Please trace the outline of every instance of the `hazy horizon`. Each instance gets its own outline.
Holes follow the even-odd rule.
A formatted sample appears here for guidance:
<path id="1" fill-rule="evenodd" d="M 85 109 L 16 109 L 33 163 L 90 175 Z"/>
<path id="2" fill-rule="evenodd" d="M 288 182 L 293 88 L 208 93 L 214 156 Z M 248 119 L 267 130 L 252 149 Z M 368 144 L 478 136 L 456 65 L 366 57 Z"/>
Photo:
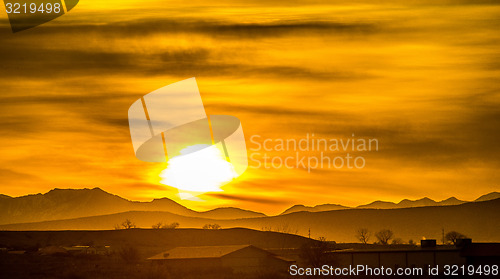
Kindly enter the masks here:
<path id="1" fill-rule="evenodd" d="M 346 207 L 346 209 L 354 209 L 365 206 L 369 205 L 376 202 L 387 202 L 392 203 L 396 205 L 404 201 L 416 202 L 421 200 L 428 199 L 437 203 L 442 202 L 455 197 L 451 196 L 442 200 L 436 200 L 431 197 L 426 196 L 415 199 L 406 199 L 392 201 L 386 200 L 373 200 L 365 204 L 359 204 L 351 206 L 346 205 L 334 202 L 334 201 L 323 204 L 309 204 L 299 203 L 287 205 L 282 208 L 276 212 L 268 212 L 264 210 L 251 210 L 247 208 L 236 206 L 226 207 L 228 206 L 215 206 L 211 208 L 206 208 L 202 210 L 198 210 L 195 208 L 190 208 L 189 206 L 185 206 L 186 208 L 197 211 L 201 212 L 210 211 L 215 209 L 232 208 L 252 211 L 254 212 L 267 214 L 265 215 L 270 216 L 274 216 L 278 215 L 295 206 L 302 206 L 314 208 L 314 207 L 324 205 L 337 205 Z M 59 190 L 92 190 L 99 189 L 103 191 L 108 194 L 119 197 L 131 202 L 136 202 L 149 203 L 155 200 L 160 200 L 166 198 L 175 202 L 183 206 L 181 200 L 178 200 L 167 197 L 157 197 L 150 200 L 140 200 L 128 199 L 119 195 L 109 192 L 99 187 L 93 188 L 54 188 L 47 192 L 41 193 L 33 193 L 25 195 L 17 196 L 7 196 L 13 198 L 19 198 L 31 196 L 42 195 L 48 194 L 49 192 Z M 478 199 L 488 195 L 494 194 L 498 194 L 500 197 L 500 192 L 493 192 L 485 193 L 471 200 L 465 200 L 456 198 L 460 201 L 465 203 L 470 202 L 476 202 Z M 406 208 L 405 206 L 398 208 Z"/>

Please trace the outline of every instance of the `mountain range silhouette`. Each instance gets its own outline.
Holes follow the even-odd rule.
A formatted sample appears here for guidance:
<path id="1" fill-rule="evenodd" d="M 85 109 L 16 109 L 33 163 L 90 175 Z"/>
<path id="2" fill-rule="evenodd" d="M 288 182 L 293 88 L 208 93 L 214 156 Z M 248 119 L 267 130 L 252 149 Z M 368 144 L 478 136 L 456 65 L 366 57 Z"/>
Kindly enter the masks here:
<path id="1" fill-rule="evenodd" d="M 204 225 L 216 223 L 225 228 L 240 227 L 261 230 L 269 230 L 300 234 L 306 237 L 310 229 L 312 238 L 321 236 L 340 242 L 355 242 L 355 231 L 360 228 L 366 228 L 373 232 L 386 228 L 393 230 L 397 238 L 418 240 L 424 237 L 440 239 L 443 229 L 447 231 L 456 230 L 478 241 L 500 241 L 500 193 L 494 192 L 484 195 L 473 201 L 469 202 L 451 198 L 437 202 L 427 198 L 412 201 L 405 199 L 398 203 L 378 201 L 352 208 L 334 204 L 325 204 L 310 207 L 296 204 L 277 216 L 267 216 L 262 213 L 235 208 L 218 208 L 204 212 L 200 212 L 189 209 L 168 198 L 156 199 L 149 202 L 131 201 L 109 193 L 99 188 L 92 189 L 55 189 L 46 193 L 19 197 L 0 196 L 0 230 L 112 230 L 114 226 L 126 219 L 132 220 L 138 227 L 149 228 L 160 221 L 166 224 L 178 222 L 181 228 L 200 228 Z"/>

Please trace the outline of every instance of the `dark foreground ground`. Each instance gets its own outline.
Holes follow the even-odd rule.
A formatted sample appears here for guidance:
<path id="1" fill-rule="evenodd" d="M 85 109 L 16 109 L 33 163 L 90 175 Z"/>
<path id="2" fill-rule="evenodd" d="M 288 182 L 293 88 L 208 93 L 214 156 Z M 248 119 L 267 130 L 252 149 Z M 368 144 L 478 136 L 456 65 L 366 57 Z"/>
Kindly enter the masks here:
<path id="1" fill-rule="evenodd" d="M 256 272 L 252 274 L 237 274 L 228 269 L 201 269 L 194 267 L 190 269 L 175 270 L 150 262 L 147 258 L 175 247 L 184 246 L 202 246 L 250 244 L 265 249 L 276 250 L 295 251 L 303 245 L 315 241 L 300 236 L 266 231 L 260 231 L 236 228 L 236 229 L 207 230 L 195 229 L 141 229 L 98 231 L 0 231 L 0 278 L 12 279 L 21 278 L 88 279 L 101 279 L 128 278 L 133 279 L 152 278 L 236 278 L 240 279 L 253 278 L 285 278 L 283 274 L 266 272 Z M 77 246 L 98 247 L 98 253 L 89 254 L 80 252 L 70 253 L 57 251 L 59 249 Z"/>
<path id="2" fill-rule="evenodd" d="M 340 250 L 379 249 L 420 249 L 415 246 L 403 245 L 388 245 L 336 244 L 332 242 L 322 242 L 291 234 L 235 228 L 218 230 L 184 229 L 161 230 L 147 229 L 139 229 L 104 231 L 0 231 L 0 279 L 34 278 L 67 279 L 113 279 L 174 278 L 179 279 L 202 278 L 206 279 L 217 278 L 258 279 L 277 278 L 383 278 L 385 277 L 347 276 L 291 276 L 286 269 L 271 272 L 262 270 L 251 273 L 235 273 L 231 269 L 217 268 L 200 268 L 195 266 L 181 269 L 177 269 L 152 262 L 147 258 L 175 247 L 188 246 L 213 246 L 250 244 L 291 260 L 301 267 L 313 266 L 317 267 L 325 263 L 335 266 L 338 260 L 334 257 L 325 257 L 324 251 Z M 420 276 L 406 277 L 390 276 L 385 278 L 449 278 L 440 276 Z M 72 247 L 90 246 L 89 251 L 71 251 Z M 490 276 L 468 277 L 453 276 L 453 278 L 495 278 Z"/>
<path id="3" fill-rule="evenodd" d="M 236 278 L 240 279 L 263 278 L 286 278 L 283 274 L 262 272 L 251 274 L 236 274 L 229 270 L 220 269 L 190 270 L 177 271 L 169 270 L 163 266 L 144 261 L 136 263 L 128 263 L 124 261 L 117 255 L 104 256 L 100 255 L 55 256 L 43 256 L 36 254 L 15 255 L 11 254 L 2 254 L 0 257 L 0 278 L 10 279 L 23 278 L 78 279 L 110 279 L 119 278 L 142 279 L 197 278 Z"/>
<path id="4" fill-rule="evenodd" d="M 43 256 L 36 254 L 15 255 L 4 253 L 0 255 L 0 278 L 5 279 L 29 278 L 52 279 L 172 279 L 255 279 L 313 278 L 357 278 L 361 279 L 374 278 L 411 278 L 428 279 L 433 278 L 437 279 L 446 278 L 499 278 L 488 276 L 455 276 L 451 277 L 441 276 L 402 276 L 378 277 L 356 276 L 292 276 L 282 272 L 256 272 L 251 274 L 239 273 L 235 273 L 230 270 L 221 269 L 183 270 L 170 270 L 163 266 L 144 261 L 132 264 L 124 261 L 117 255 L 102 256 L 98 255 L 60 256 Z"/>

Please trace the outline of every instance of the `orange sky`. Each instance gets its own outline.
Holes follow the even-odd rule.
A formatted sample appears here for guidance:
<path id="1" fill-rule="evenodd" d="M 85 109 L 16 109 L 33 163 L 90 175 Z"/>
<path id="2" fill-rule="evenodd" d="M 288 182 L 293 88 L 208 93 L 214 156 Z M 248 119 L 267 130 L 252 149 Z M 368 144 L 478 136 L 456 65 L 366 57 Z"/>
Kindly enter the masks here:
<path id="1" fill-rule="evenodd" d="M 165 85 L 195 76 L 208 114 L 230 114 L 240 118 L 249 149 L 251 136 L 259 135 L 261 139 L 299 139 L 313 133 L 320 138 L 377 138 L 380 151 L 363 153 L 367 165 L 362 169 L 319 169 L 309 172 L 300 168 L 250 169 L 235 182 L 222 187 L 224 191 L 203 196 L 206 202 L 182 202 L 193 209 L 208 209 L 220 206 L 235 206 L 275 214 L 294 204 L 339 203 L 352 206 L 377 200 L 395 201 L 426 196 L 438 200 L 452 196 L 468 200 L 499 189 L 500 91 L 500 6 L 493 1 L 465 1 L 452 5 L 447 1 L 382 1 L 377 5 L 361 1 L 345 6 L 340 0 L 327 5 L 321 1 L 297 1 L 295 7 L 276 1 L 223 1 L 211 5 L 204 1 L 120 1 L 90 1 L 83 1 L 67 15 L 34 29 L 12 34 L 3 8 L 0 14 L 0 89 L 0 193 L 15 196 L 48 191 L 53 188 L 98 187 L 129 199 L 148 200 L 166 196 L 175 199 L 175 190 L 158 183 L 165 165 L 141 162 L 135 158 L 130 140 L 127 117 L 128 107 L 141 96 Z M 284 158 L 295 152 L 268 152 L 272 156 Z M 308 152 L 307 156 L 318 156 L 318 152 Z"/>

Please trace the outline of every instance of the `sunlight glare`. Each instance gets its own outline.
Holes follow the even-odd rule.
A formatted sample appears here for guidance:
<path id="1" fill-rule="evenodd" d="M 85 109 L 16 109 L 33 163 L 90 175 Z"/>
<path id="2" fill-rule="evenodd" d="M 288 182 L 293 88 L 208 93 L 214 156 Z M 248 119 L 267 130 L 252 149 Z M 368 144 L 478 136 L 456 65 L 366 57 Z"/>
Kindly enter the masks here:
<path id="1" fill-rule="evenodd" d="M 217 191 L 221 191 L 220 186 L 229 182 L 238 176 L 232 164 L 226 160 L 222 152 L 214 145 L 204 145 L 200 144 L 187 147 L 181 151 L 182 155 L 174 157 L 169 160 L 167 168 L 160 173 L 161 180 L 160 183 L 171 186 L 183 191 L 197 192 L 201 193 Z"/>

